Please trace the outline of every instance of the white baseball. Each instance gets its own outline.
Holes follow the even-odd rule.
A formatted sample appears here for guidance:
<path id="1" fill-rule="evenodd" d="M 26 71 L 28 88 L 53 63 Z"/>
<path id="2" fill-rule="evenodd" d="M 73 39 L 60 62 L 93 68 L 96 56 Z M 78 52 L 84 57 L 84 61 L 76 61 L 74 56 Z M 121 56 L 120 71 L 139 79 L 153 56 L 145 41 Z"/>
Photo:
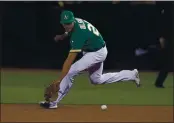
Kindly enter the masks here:
<path id="1" fill-rule="evenodd" d="M 104 110 L 108 109 L 107 108 L 107 105 L 101 105 L 101 109 Z"/>

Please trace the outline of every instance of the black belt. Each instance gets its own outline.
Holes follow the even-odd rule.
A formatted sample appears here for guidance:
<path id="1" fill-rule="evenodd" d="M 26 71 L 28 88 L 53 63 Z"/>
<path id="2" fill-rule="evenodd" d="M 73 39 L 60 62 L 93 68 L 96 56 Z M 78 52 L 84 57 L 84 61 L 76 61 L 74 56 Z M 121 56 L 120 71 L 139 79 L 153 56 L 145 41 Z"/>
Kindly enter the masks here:
<path id="1" fill-rule="evenodd" d="M 95 52 L 105 47 L 106 45 L 107 44 L 103 44 L 101 48 L 88 49 L 85 49 L 84 52 Z"/>

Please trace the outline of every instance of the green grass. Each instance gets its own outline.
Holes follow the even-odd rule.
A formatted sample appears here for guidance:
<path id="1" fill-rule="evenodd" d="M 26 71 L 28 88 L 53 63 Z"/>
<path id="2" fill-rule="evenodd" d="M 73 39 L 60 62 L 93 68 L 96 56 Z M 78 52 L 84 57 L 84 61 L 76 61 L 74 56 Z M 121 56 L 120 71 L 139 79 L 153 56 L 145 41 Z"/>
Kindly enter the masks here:
<path id="1" fill-rule="evenodd" d="M 143 86 L 140 88 L 136 88 L 135 84 L 131 82 L 120 82 L 111 84 L 103 85 L 98 85 L 96 86 L 91 84 L 86 74 L 81 75 L 76 78 L 73 86 L 68 94 L 60 103 L 67 104 L 108 104 L 131 105 L 173 105 L 173 76 L 169 75 L 164 84 L 166 88 L 164 89 L 155 88 L 153 84 L 156 78 L 156 73 L 140 72 L 140 76 Z M 43 100 L 43 96 L 44 86 L 51 82 L 53 80 L 57 79 L 58 75 L 58 72 L 50 71 L 2 71 L 1 74 L 1 103 L 37 103 L 41 100 Z"/>

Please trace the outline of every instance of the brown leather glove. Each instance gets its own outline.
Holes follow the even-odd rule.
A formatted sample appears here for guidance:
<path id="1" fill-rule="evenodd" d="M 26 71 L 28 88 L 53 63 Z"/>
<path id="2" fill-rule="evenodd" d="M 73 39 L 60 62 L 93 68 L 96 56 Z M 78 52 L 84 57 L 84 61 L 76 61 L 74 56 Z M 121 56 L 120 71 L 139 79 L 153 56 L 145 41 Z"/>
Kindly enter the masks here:
<path id="1" fill-rule="evenodd" d="M 60 85 L 57 83 L 52 83 L 52 84 L 45 88 L 44 96 L 45 100 L 49 102 L 53 95 L 54 95 L 58 92 L 59 88 L 58 86 Z"/>

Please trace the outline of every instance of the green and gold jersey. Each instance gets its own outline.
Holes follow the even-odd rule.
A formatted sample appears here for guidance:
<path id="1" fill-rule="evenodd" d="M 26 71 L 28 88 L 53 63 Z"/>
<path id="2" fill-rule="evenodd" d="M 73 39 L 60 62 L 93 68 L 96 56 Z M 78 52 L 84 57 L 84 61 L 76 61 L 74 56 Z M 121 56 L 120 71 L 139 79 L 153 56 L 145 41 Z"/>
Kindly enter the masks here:
<path id="1" fill-rule="evenodd" d="M 99 49 L 103 47 L 105 43 L 105 40 L 104 42 L 103 38 L 99 32 L 93 25 L 88 22 L 84 20 L 79 18 L 75 18 L 74 28 L 70 35 L 71 36 L 70 41 L 71 45 L 71 49 L 70 52 L 74 52 L 89 51 L 95 51 L 95 49 Z"/>

